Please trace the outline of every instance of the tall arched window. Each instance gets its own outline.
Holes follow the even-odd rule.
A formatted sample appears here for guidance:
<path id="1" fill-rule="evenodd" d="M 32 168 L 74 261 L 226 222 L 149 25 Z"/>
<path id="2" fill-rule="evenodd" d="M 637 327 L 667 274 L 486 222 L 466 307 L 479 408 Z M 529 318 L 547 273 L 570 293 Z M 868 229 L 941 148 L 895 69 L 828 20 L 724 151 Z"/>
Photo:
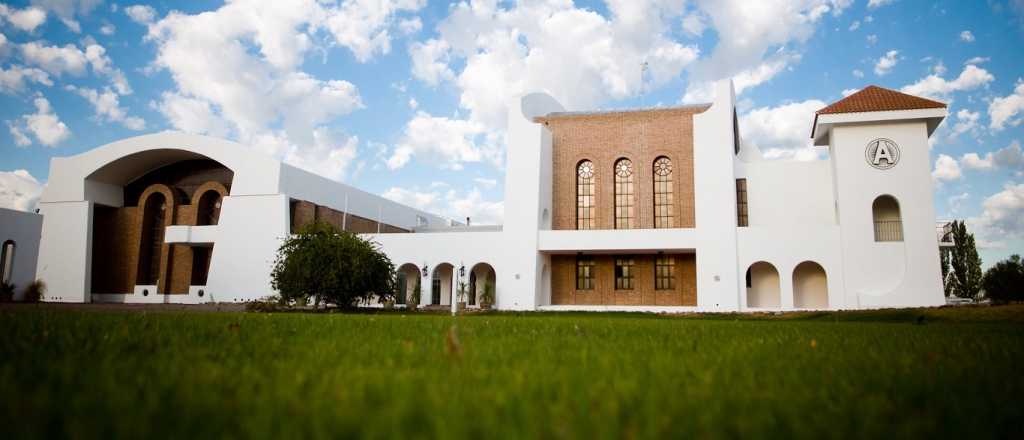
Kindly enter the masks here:
<path id="1" fill-rule="evenodd" d="M 634 193 L 634 182 L 632 162 L 628 159 L 623 158 L 615 162 L 614 171 L 615 229 L 630 229 L 634 227 L 635 220 Z"/>
<path id="2" fill-rule="evenodd" d="M 153 285 L 158 282 L 160 275 L 160 268 L 161 252 L 164 240 L 164 232 L 167 206 L 166 199 L 163 194 L 157 192 L 150 195 L 147 199 L 143 208 L 142 239 L 140 245 L 139 264 L 136 285 Z"/>
<path id="3" fill-rule="evenodd" d="M 874 225 L 874 236 L 876 242 L 897 241 L 903 241 L 901 214 L 898 202 L 894 197 L 887 195 L 882 195 L 875 199 L 872 206 Z"/>
<path id="4" fill-rule="evenodd" d="M 221 198 L 220 193 L 214 190 L 208 190 L 200 198 L 198 205 L 197 225 L 217 225 L 221 206 Z"/>
<path id="5" fill-rule="evenodd" d="M 16 246 L 14 240 L 8 240 L 3 243 L 3 245 L 0 249 L 0 281 L 5 284 L 10 284 L 13 276 L 13 268 Z"/>
<path id="6" fill-rule="evenodd" d="M 654 212 L 655 228 L 670 228 L 674 227 L 673 203 L 673 194 L 672 163 L 670 159 L 666 157 L 660 157 L 655 160 L 653 167 L 654 195 Z"/>
<path id="7" fill-rule="evenodd" d="M 594 164 L 589 160 L 582 160 L 577 167 L 577 229 L 582 230 L 595 229 L 595 191 Z"/>

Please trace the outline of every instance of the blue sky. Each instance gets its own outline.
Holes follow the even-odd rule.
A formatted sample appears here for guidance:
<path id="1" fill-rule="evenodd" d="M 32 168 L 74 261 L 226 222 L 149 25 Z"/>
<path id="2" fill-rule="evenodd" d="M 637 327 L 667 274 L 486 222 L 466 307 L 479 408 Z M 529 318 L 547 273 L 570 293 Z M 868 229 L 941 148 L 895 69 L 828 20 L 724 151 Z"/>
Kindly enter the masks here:
<path id="1" fill-rule="evenodd" d="M 986 265 L 1024 249 L 1024 161 L 1021 151 L 1024 114 L 1024 1 L 933 2 L 904 0 L 684 1 L 647 0 L 494 2 L 358 1 L 280 1 L 110 3 L 93 0 L 35 0 L 0 4 L 0 206 L 31 209 L 47 179 L 49 158 L 76 154 L 124 137 L 165 130 L 181 130 L 230 138 L 309 170 L 409 204 L 457 218 L 472 216 L 475 222 L 501 222 L 504 175 L 504 102 L 521 92 L 547 90 L 572 110 L 625 108 L 707 101 L 707 84 L 724 76 L 735 78 L 744 138 L 775 159 L 815 159 L 823 153 L 809 147 L 807 139 L 813 111 L 871 83 L 949 102 L 950 116 L 934 135 L 931 149 L 937 216 L 967 219 L 979 237 Z"/>

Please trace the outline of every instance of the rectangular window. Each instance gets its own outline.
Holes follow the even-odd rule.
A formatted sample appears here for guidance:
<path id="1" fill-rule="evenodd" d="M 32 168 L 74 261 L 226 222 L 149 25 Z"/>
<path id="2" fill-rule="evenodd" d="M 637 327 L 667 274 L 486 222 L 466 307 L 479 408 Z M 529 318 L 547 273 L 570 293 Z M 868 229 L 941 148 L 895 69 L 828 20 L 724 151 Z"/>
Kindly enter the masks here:
<path id="1" fill-rule="evenodd" d="M 748 208 L 747 189 L 747 179 L 736 179 L 736 192 L 737 216 L 738 226 L 743 227 L 749 226 Z"/>
<path id="2" fill-rule="evenodd" d="M 578 256 L 576 263 L 576 290 L 593 290 L 595 283 L 595 263 L 592 257 Z"/>
<path id="3" fill-rule="evenodd" d="M 632 290 L 634 287 L 634 258 L 615 258 L 615 290 Z"/>
<path id="4" fill-rule="evenodd" d="M 673 256 L 657 256 L 655 263 L 655 290 L 673 290 L 675 287 L 675 260 Z"/>

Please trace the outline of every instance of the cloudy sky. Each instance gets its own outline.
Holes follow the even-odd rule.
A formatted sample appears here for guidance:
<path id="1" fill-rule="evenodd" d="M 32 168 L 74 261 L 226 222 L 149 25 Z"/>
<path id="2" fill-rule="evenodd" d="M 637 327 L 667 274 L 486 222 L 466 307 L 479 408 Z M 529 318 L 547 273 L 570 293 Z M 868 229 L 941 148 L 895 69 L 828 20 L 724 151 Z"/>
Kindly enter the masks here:
<path id="1" fill-rule="evenodd" d="M 1024 0 L 953 1 L 869 0 L 666 0 L 429 2 L 425 0 L 159 1 L 147 4 L 101 2 L 97 0 L 33 0 L 0 4 L 0 206 L 32 210 L 47 179 L 49 158 L 76 154 L 124 137 L 170 129 L 229 138 L 307 170 L 454 218 L 474 217 L 474 222 L 501 222 L 503 210 L 505 103 L 511 96 L 538 89 L 552 94 L 571 110 L 673 105 L 709 100 L 709 82 L 726 76 L 735 78 L 744 137 L 775 159 L 819 160 L 823 153 L 810 147 L 807 139 L 813 111 L 863 86 L 874 84 L 949 102 L 950 115 L 931 141 L 936 210 L 940 218 L 966 218 L 977 233 L 987 265 L 1011 253 L 1024 251 L 1024 57 Z"/>

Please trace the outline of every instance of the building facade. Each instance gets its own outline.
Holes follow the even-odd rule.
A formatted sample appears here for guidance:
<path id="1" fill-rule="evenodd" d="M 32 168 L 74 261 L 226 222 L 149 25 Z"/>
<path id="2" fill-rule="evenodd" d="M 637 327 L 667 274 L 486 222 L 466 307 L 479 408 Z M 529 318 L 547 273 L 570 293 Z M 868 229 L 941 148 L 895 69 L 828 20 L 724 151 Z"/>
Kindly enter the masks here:
<path id="1" fill-rule="evenodd" d="M 37 275 L 50 285 L 49 301 L 196 302 L 245 301 L 270 295 L 269 273 L 280 239 L 305 222 L 320 219 L 377 241 L 401 274 L 402 305 L 418 281 L 423 286 L 421 303 L 450 307 L 461 300 L 474 307 L 485 290 L 493 287 L 497 309 L 524 310 L 739 311 L 933 306 L 943 304 L 927 138 L 947 114 L 945 104 L 871 86 L 817 112 L 810 136 L 829 158 L 816 161 L 769 161 L 741 138 L 731 82 L 723 80 L 710 104 L 633 111 L 569 112 L 547 94 L 530 94 L 510 102 L 504 224 L 497 226 L 470 226 L 449 221 L 255 155 L 243 146 L 205 137 L 168 133 L 126 139 L 74 157 L 53 159 L 48 185 L 40 203 L 43 223 Z"/>

